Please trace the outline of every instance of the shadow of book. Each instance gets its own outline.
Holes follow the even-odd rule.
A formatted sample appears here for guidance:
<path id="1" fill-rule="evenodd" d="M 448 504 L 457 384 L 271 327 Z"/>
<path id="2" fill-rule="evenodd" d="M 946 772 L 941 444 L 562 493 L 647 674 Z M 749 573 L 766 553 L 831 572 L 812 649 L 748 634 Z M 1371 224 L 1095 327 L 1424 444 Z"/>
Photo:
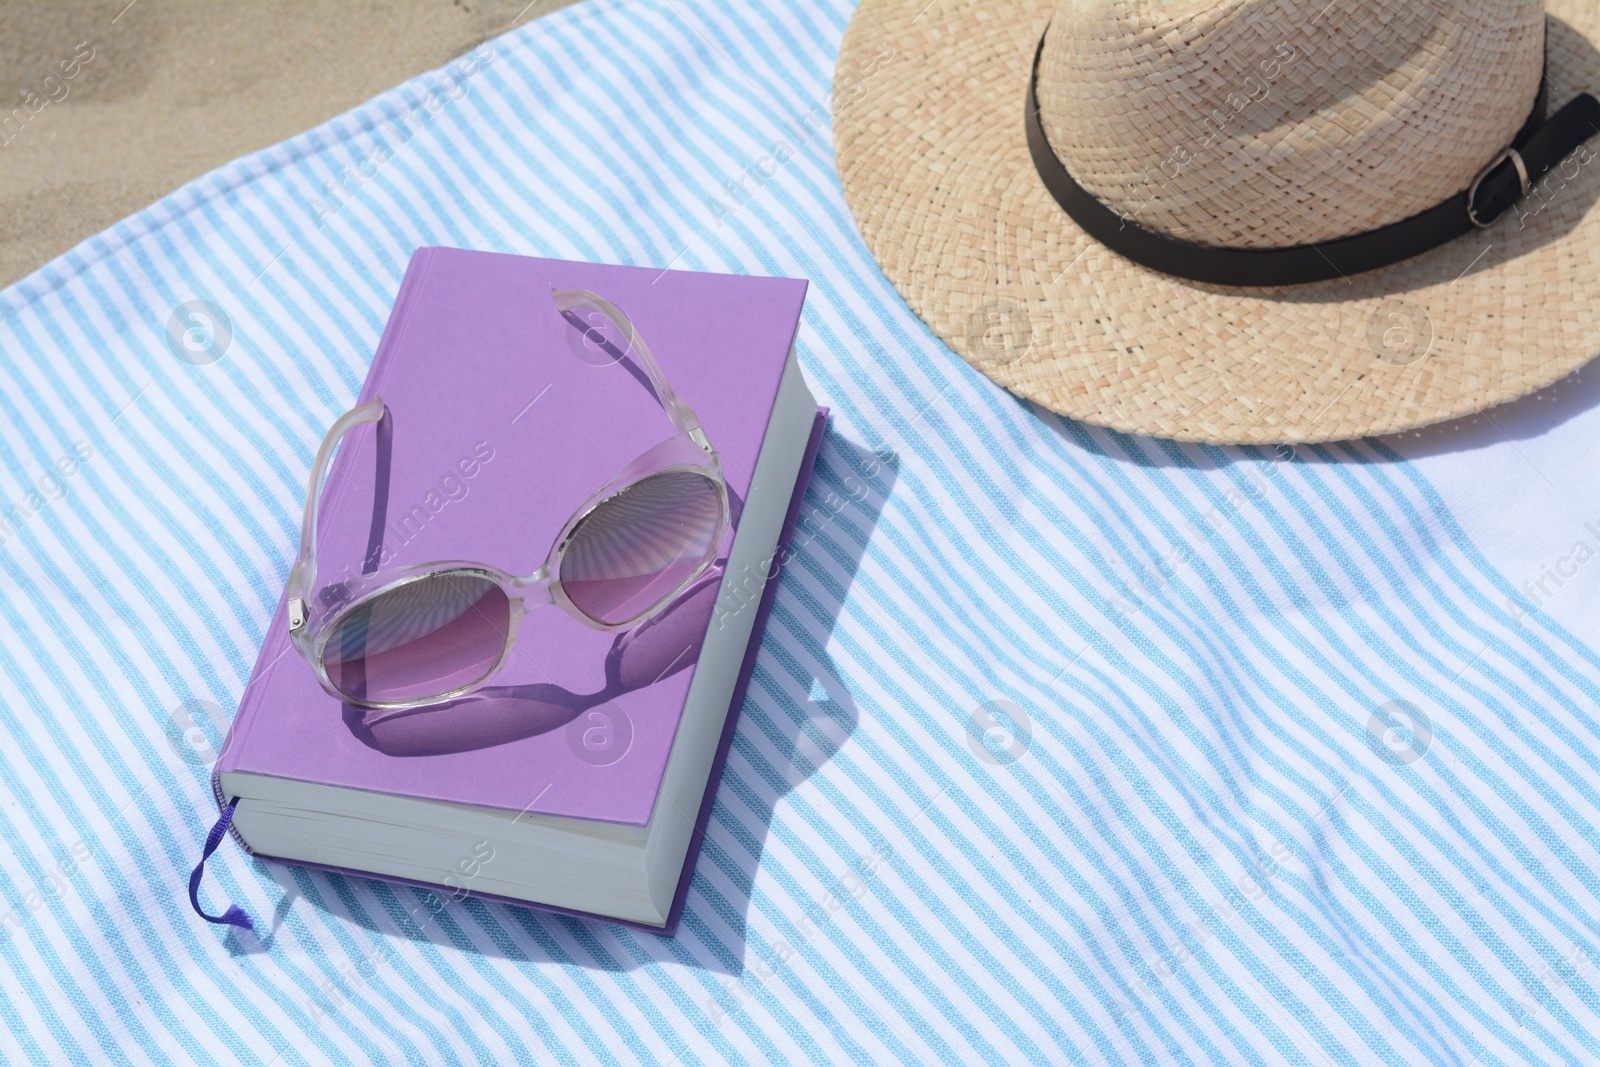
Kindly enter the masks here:
<path id="1" fill-rule="evenodd" d="M 777 598 L 767 622 L 764 646 L 748 691 L 683 913 L 679 942 L 693 945 L 689 952 L 649 951 L 662 962 L 672 960 L 738 979 L 747 974 L 747 926 L 754 884 L 780 803 L 826 767 L 847 746 L 863 715 L 827 647 L 875 526 L 897 479 L 897 457 L 884 458 L 829 431 L 819 453 L 802 510 L 791 536 L 791 553 L 786 565 L 805 586 L 799 598 Z M 791 921 L 805 919 L 818 929 L 827 928 L 827 893 L 805 902 Z M 852 869 L 815 872 L 838 900 L 847 899 Z M 710 1011 L 727 996 L 720 992 L 708 1002 Z"/>

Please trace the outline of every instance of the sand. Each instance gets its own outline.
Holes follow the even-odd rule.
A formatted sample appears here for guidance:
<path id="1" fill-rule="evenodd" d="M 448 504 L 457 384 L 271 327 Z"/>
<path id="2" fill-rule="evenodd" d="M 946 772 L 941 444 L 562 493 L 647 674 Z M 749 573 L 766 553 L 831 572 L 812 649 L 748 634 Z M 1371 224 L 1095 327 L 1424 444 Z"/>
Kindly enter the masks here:
<path id="1" fill-rule="evenodd" d="M 525 21 L 566 5 L 570 0 L 224 0 L 5 0 L 0 9 L 0 166 L 0 286 L 19 279 L 91 235 L 220 164 L 310 128 Z"/>

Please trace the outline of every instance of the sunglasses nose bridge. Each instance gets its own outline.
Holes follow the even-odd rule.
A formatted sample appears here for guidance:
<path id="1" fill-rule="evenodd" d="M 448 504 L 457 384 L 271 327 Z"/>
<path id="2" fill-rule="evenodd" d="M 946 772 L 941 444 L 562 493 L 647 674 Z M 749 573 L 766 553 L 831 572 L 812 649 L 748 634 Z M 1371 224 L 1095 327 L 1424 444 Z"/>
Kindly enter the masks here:
<path id="1" fill-rule="evenodd" d="M 526 608 L 530 608 L 554 604 L 550 578 L 550 568 L 546 565 L 528 576 L 514 576 L 510 579 L 509 588 Z"/>

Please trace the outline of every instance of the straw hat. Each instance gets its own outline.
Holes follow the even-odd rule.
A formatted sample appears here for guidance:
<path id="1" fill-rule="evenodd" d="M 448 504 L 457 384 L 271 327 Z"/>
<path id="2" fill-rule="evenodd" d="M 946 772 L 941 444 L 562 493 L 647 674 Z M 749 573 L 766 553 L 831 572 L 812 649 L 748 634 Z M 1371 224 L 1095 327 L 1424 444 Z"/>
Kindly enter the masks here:
<path id="1" fill-rule="evenodd" d="M 1526 0 L 1066 0 L 864 0 L 849 24 L 835 78 L 835 143 L 845 195 L 870 250 L 914 310 L 964 359 L 1016 394 L 1071 417 L 1123 431 L 1214 443 L 1312 442 L 1390 433 L 1462 415 L 1535 391 L 1585 363 L 1600 350 L 1600 153 L 1600 107 L 1583 91 L 1600 87 L 1600 2 Z"/>

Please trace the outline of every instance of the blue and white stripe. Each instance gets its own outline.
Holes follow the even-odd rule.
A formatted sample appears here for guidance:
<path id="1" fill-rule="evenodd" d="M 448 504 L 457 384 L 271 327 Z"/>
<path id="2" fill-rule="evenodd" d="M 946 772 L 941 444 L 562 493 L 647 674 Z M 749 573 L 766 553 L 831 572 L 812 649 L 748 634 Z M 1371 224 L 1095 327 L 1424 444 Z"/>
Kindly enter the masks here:
<path id="1" fill-rule="evenodd" d="M 0 1057 L 13 1063 L 475 1063 L 966 1062 L 1485 1065 L 1599 1060 L 1600 657 L 1552 611 L 1512 613 L 1523 574 L 1469 535 L 1452 506 L 1470 487 L 1436 480 L 1449 465 L 1379 441 L 1275 452 L 1176 445 L 1093 430 L 1024 406 L 958 361 L 905 306 L 865 251 L 841 196 L 827 137 L 804 138 L 800 118 L 825 102 L 850 4 L 591 0 L 497 38 L 454 74 L 421 77 L 324 126 L 195 181 L 0 294 L 0 703 L 4 862 L 0 864 Z M 799 349 L 806 375 L 835 416 L 808 500 L 812 518 L 779 592 L 681 927 L 675 941 L 476 901 L 431 915 L 413 890 L 218 854 L 206 892 L 257 916 L 260 941 L 198 922 L 181 889 L 214 813 L 206 761 L 185 744 L 176 708 L 235 707 L 291 559 L 304 478 L 322 430 L 354 400 L 411 250 L 432 243 L 620 263 L 811 278 Z M 233 332 L 223 359 L 195 366 L 169 350 L 168 317 L 195 298 L 223 308 Z M 1423 711 L 1432 734 L 1387 735 L 1374 713 L 1398 700 Z M 995 701 L 1019 710 L 1028 730 L 982 740 Z"/>

